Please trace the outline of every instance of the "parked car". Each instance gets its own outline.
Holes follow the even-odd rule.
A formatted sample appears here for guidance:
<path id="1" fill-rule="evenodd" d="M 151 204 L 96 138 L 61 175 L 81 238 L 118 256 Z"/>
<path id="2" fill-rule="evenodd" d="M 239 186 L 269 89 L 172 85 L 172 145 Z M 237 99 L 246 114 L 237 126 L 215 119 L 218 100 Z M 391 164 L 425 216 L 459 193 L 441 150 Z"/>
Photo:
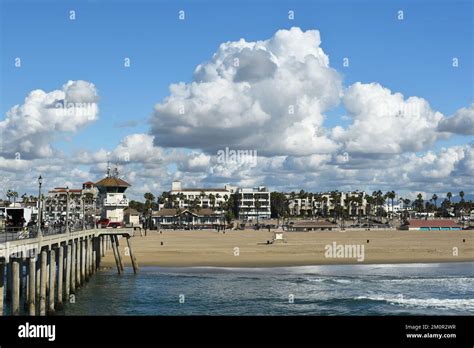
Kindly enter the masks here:
<path id="1" fill-rule="evenodd" d="M 104 218 L 101 219 L 97 221 L 97 226 L 101 228 L 105 228 L 109 225 L 110 221 L 110 219 Z"/>
<path id="2" fill-rule="evenodd" d="M 101 218 L 97 223 L 99 227 L 104 228 L 119 228 L 123 227 L 123 226 L 122 222 L 113 222 L 106 218 Z"/>

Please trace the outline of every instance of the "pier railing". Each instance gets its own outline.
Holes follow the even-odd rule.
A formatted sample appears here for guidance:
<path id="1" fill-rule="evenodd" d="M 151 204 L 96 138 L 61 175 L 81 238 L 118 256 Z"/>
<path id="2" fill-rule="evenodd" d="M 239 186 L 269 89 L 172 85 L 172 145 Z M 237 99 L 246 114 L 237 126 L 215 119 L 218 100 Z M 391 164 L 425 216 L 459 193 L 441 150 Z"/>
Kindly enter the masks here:
<path id="1" fill-rule="evenodd" d="M 0 243 L 4 242 L 13 241 L 31 238 L 35 238 L 37 235 L 37 230 L 35 229 L 30 228 L 26 227 L 4 227 L 0 229 Z"/>
<path id="2" fill-rule="evenodd" d="M 25 239 L 34 238 L 38 237 L 39 233 L 40 233 L 44 236 L 49 236 L 53 235 L 66 234 L 68 229 L 70 233 L 73 233 L 85 230 L 89 230 L 94 229 L 94 224 L 84 224 L 81 222 L 70 224 L 67 229 L 65 225 L 53 225 L 41 228 L 41 233 L 39 230 L 38 226 L 16 227 L 11 227 L 7 226 L 0 228 L 0 243 Z"/>

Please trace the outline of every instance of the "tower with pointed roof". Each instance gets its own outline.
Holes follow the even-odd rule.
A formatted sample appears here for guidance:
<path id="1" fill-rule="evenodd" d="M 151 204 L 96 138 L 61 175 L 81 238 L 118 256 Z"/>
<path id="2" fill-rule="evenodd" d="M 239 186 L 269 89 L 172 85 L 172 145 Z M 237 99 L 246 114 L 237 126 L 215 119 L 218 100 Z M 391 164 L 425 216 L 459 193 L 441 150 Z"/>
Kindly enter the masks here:
<path id="1" fill-rule="evenodd" d="M 119 177 L 118 166 L 116 165 L 112 173 L 108 163 L 107 168 L 106 177 L 96 183 L 95 185 L 99 191 L 98 200 L 98 206 L 101 210 L 101 217 L 109 219 L 112 222 L 123 222 L 124 216 L 123 210 L 129 206 L 129 202 L 124 193 L 129 186 L 131 185 Z"/>

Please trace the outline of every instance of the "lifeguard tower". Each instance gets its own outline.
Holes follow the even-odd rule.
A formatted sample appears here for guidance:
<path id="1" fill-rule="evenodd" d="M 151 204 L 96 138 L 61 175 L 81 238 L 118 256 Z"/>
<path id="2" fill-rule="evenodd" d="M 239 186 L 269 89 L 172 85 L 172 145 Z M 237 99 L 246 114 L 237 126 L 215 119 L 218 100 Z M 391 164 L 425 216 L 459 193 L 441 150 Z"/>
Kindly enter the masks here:
<path id="1" fill-rule="evenodd" d="M 118 167 L 116 166 L 112 174 L 108 165 L 107 170 L 106 177 L 95 184 L 99 192 L 98 197 L 98 206 L 101 211 L 101 217 L 108 219 L 112 222 L 116 222 L 123 223 L 124 217 L 124 209 L 129 206 L 129 202 L 124 193 L 130 185 L 125 181 L 123 179 L 119 178 Z"/>
<path id="2" fill-rule="evenodd" d="M 272 244 L 275 243 L 281 242 L 282 243 L 287 243 L 287 242 L 283 229 L 280 227 L 273 232 L 273 235 Z"/>

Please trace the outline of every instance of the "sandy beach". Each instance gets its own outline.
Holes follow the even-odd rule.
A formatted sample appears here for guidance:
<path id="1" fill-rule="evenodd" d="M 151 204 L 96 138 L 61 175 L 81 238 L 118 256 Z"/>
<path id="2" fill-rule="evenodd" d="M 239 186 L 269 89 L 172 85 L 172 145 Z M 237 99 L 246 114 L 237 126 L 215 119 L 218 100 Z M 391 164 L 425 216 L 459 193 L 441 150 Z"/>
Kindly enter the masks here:
<path id="1" fill-rule="evenodd" d="M 210 266 L 233 267 L 266 267 L 331 264 L 396 263 L 417 263 L 474 261 L 474 231 L 406 231 L 388 230 L 366 231 L 362 230 L 317 232 L 285 232 L 286 243 L 282 242 L 266 245 L 267 241 L 272 241 L 273 232 L 248 230 L 244 231 L 228 231 L 224 234 L 220 232 L 206 230 L 204 231 L 164 231 L 160 234 L 156 231 L 148 232 L 147 236 L 131 238 L 132 247 L 140 266 Z M 355 257 L 327 257 L 327 245 L 334 245 L 363 245 L 364 257 L 362 262 Z M 112 250 L 108 250 L 101 266 L 116 267 Z M 125 255 L 126 242 L 122 239 L 120 243 L 120 249 L 125 265 L 130 265 L 130 258 Z M 457 256 L 453 255 L 457 249 Z"/>

